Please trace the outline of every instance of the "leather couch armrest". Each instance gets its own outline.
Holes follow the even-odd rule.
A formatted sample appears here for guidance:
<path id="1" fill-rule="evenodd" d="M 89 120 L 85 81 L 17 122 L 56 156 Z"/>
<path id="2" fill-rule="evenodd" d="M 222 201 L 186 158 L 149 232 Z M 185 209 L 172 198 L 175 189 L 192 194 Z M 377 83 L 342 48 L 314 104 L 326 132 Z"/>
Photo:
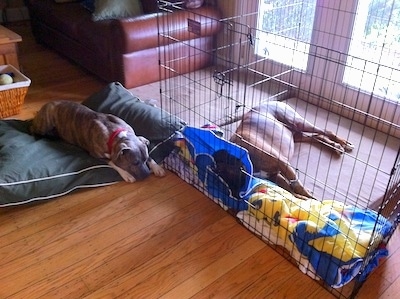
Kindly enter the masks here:
<path id="1" fill-rule="evenodd" d="M 219 21 L 221 17 L 220 11 L 216 7 L 210 6 L 204 6 L 194 10 L 188 10 L 176 11 L 172 13 L 164 12 L 149 14 L 133 18 L 118 19 L 114 23 L 116 32 L 115 33 L 119 38 L 119 50 L 123 53 L 129 53 L 141 50 L 148 49 L 180 41 L 190 40 L 200 37 L 216 35 L 222 27 Z"/>

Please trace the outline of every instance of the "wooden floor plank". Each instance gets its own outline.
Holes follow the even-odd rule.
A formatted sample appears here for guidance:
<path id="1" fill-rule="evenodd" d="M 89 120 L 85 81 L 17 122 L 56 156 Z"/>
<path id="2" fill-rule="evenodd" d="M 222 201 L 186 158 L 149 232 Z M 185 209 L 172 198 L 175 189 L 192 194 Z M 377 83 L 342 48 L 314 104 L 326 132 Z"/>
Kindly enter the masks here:
<path id="1" fill-rule="evenodd" d="M 103 285 L 110 283 L 112 280 L 131 272 L 135 273 L 138 267 L 150 259 L 164 252 L 169 248 L 178 244 L 204 228 L 220 220 L 221 214 L 209 205 L 204 200 L 197 200 L 193 204 L 170 216 L 156 222 L 145 230 L 138 231 L 120 242 L 114 244 L 109 248 L 110 252 L 104 256 L 104 262 L 109 270 L 107 274 L 94 280 L 91 272 L 81 276 L 91 291 L 95 291 Z M 192 211 L 196 210 L 208 212 L 206 216 L 202 213 L 195 213 Z"/>
<path id="2" fill-rule="evenodd" d="M 232 240 L 230 235 L 226 234 L 226 230 L 232 230 L 232 234 L 236 233 L 237 228 L 236 223 L 232 218 L 227 215 L 218 221 L 186 239 L 175 246 L 171 247 L 137 267 L 134 271 L 115 280 L 110 284 L 92 294 L 90 298 L 98 298 L 120 296 L 124 298 L 156 298 L 172 287 L 182 279 L 194 271 L 198 267 L 204 267 L 201 262 L 205 255 L 207 258 L 206 263 L 210 262 L 224 252 L 224 248 L 230 244 L 235 245 L 239 244 L 250 237 L 247 232 L 241 231 L 247 235 Z M 153 288 L 156 284 L 157 288 Z"/>
<path id="3" fill-rule="evenodd" d="M 8 276 L 3 279 L 3 285 L 13 284 L 14 289 L 21 282 L 25 287 L 33 284 L 42 278 L 49 277 L 55 277 L 63 272 L 59 270 L 70 264 L 74 264 L 86 258 L 88 254 L 97 255 L 100 249 L 114 244 L 112 236 L 118 239 L 114 242 L 121 241 L 121 234 L 118 229 L 125 230 L 127 226 L 132 228 L 129 233 L 143 229 L 152 224 L 153 220 L 153 215 L 156 219 L 171 214 L 171 208 L 173 212 L 179 211 L 182 207 L 192 203 L 188 197 L 192 190 L 187 190 L 185 197 L 180 197 L 174 191 L 174 197 L 177 196 L 173 207 L 171 207 L 168 194 L 164 192 L 165 197 L 158 196 L 154 197 L 149 196 L 146 204 L 141 207 L 133 204 L 131 209 L 121 208 L 119 213 L 114 213 L 105 217 L 101 217 L 92 223 L 86 223 L 87 217 L 82 217 L 69 221 L 60 220 L 62 225 L 66 227 L 66 234 L 55 240 L 47 240 L 38 242 L 39 248 L 34 248 L 31 253 L 23 255 L 22 261 L 17 261 L 12 264 L 14 268 L 7 267 L 8 263 L 2 267 L 1 272 Z M 93 244 L 92 240 L 94 236 L 106 230 L 111 236 L 107 239 L 102 236 L 100 239 L 100 244 Z M 154 202 L 154 200 L 158 201 L 162 198 L 162 202 Z M 47 246 L 41 246 L 49 241 Z M 58 259 L 60 254 L 64 259 Z M 54 233 L 60 230 L 55 228 Z M 46 233 L 45 236 L 54 234 Z M 101 213 L 93 213 L 100 216 Z M 129 196 L 126 200 L 130 201 Z M 13 275 L 9 272 L 15 272 Z M 81 240 L 85 240 L 84 244 Z M 28 266 L 28 268 L 22 268 Z"/>
<path id="4" fill-rule="evenodd" d="M 233 277 L 229 272 L 233 269 L 237 267 L 241 267 L 241 272 L 237 277 L 247 277 L 244 272 L 252 267 L 242 267 L 246 260 L 246 265 L 262 267 L 258 260 L 251 261 L 253 257 L 257 255 L 260 251 L 264 252 L 265 246 L 261 241 L 254 242 L 254 239 L 249 239 L 249 241 L 233 249 L 219 259 L 212 263 L 202 270 L 189 277 L 182 283 L 163 295 L 161 298 L 177 298 L 181 296 L 185 298 L 193 298 L 201 292 L 201 297 L 205 298 L 203 290 L 210 286 L 217 280 L 224 277 L 225 275 L 230 278 Z M 230 295 L 224 292 L 223 296 L 228 296 Z M 269 265 L 263 269 L 268 269 Z M 235 283 L 229 286 L 235 286 Z M 251 275 L 255 274 L 253 271 Z"/>
<path id="5" fill-rule="evenodd" d="M 242 291 L 252 287 L 253 282 L 267 273 L 273 270 L 278 264 L 282 262 L 281 258 L 277 252 L 272 252 L 268 246 L 263 248 L 243 261 L 223 276 L 217 279 L 211 284 L 201 290 L 191 298 L 195 299 L 225 296 L 228 298 L 235 298 Z"/>
<path id="6" fill-rule="evenodd" d="M 228 268 L 239 263 L 242 258 L 247 258 L 246 249 L 251 253 L 266 245 L 257 240 L 252 238 L 244 239 L 245 238 L 232 239 L 230 234 L 224 234 L 218 237 L 218 244 L 212 240 L 209 243 L 199 247 L 186 255 L 174 260 L 166 267 L 166 271 L 158 272 L 144 280 L 138 285 L 122 295 L 133 298 L 144 295 L 144 297 L 153 296 L 159 297 L 170 291 L 180 285 L 185 289 L 186 287 L 187 298 L 191 297 L 191 290 L 190 288 L 195 280 L 191 280 L 192 283 L 184 284 L 188 277 L 194 276 L 194 279 L 198 278 L 195 284 L 197 287 L 202 288 L 210 283 L 208 273 L 218 274 L 217 270 L 220 269 L 220 274 L 230 269 Z M 175 278 L 157 289 L 157 292 L 154 292 L 153 287 L 158 281 L 168 281 L 171 276 Z M 232 234 L 237 234 L 238 226 L 232 227 Z M 227 259 L 230 260 L 231 265 L 223 262 Z M 224 250 L 219 243 L 221 243 L 228 250 Z M 175 294 L 186 294 L 179 292 Z M 225 267 L 221 270 L 222 265 Z M 240 256 L 237 252 L 241 252 Z M 174 298 L 174 294 L 173 296 L 168 298 Z"/>
<path id="7" fill-rule="evenodd" d="M 12 233 L 0 238 L 0 244 L 4 244 L 8 243 L 11 237 L 19 238 L 20 233 L 22 237 L 19 242 L 13 242 L 1 249 L 0 256 L 5 264 L 9 261 L 5 255 L 19 250 L 30 250 L 37 244 L 48 244 L 58 239 L 72 234 L 75 232 L 80 232 L 78 237 L 82 237 L 83 229 L 79 226 L 72 226 L 73 222 L 78 222 L 83 217 L 84 221 L 80 223 L 86 227 L 103 219 L 112 219 L 117 222 L 122 216 L 116 217 L 112 217 L 114 213 L 122 213 L 130 217 L 128 206 L 137 209 L 137 204 L 142 200 L 151 203 L 151 201 L 146 201 L 147 198 L 154 196 L 158 199 L 163 200 L 158 194 L 166 192 L 168 188 L 171 195 L 176 194 L 174 181 L 170 186 L 166 186 L 167 189 L 163 189 L 159 190 L 155 188 L 151 189 L 154 193 L 147 191 L 145 185 L 136 184 L 139 188 L 133 192 L 127 192 L 132 189 L 128 184 L 124 184 L 112 193 L 114 198 L 111 202 L 108 196 L 97 196 L 95 200 L 89 195 L 86 201 L 80 204 L 78 209 L 75 205 L 69 209 L 65 209 L 49 217 L 44 218 L 37 221 L 33 225 L 21 227 L 17 233 Z M 41 235 L 46 237 L 46 239 L 38 240 L 38 236 L 32 233 L 46 231 Z M 74 201 L 74 196 L 69 200 Z M 95 208 L 96 213 L 92 212 Z M 22 255 L 26 253 L 21 251 Z"/>

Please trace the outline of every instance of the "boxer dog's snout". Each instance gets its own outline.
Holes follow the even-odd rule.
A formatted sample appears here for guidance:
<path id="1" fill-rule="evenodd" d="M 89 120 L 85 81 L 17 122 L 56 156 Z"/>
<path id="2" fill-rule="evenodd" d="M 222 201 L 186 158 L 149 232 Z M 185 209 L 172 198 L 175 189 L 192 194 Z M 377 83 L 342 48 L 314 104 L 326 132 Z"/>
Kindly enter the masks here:
<path id="1" fill-rule="evenodd" d="M 131 144 L 121 144 L 119 149 L 112 159 L 115 165 L 125 170 L 129 173 L 138 181 L 142 180 L 150 175 L 151 171 L 148 165 L 150 159 L 147 148 L 147 144 L 142 142 L 142 140 L 138 138 L 139 143 L 137 143 L 135 147 Z"/>

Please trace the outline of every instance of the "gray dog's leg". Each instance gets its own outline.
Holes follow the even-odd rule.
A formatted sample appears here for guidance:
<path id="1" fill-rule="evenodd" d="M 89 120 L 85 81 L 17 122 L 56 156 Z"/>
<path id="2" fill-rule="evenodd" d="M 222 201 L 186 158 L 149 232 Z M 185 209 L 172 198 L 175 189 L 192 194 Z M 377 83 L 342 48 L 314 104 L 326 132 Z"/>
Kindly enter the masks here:
<path id="1" fill-rule="evenodd" d="M 108 163 L 109 165 L 117 171 L 124 180 L 125 181 L 131 183 L 135 182 L 136 180 L 131 174 L 121 168 L 117 166 L 110 160 Z"/>

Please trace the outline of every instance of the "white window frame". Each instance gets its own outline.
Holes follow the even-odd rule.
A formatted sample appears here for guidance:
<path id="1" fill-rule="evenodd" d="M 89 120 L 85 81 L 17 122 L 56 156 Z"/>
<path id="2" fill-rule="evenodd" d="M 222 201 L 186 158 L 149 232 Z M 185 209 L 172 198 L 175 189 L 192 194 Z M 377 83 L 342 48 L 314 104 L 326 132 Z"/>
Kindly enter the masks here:
<path id="1" fill-rule="evenodd" d="M 290 76 L 290 82 L 303 90 L 308 90 L 312 93 L 327 99 L 331 99 L 338 104 L 338 113 L 347 115 L 375 128 L 379 122 L 379 129 L 400 136 L 400 107 L 399 103 L 362 90 L 343 83 L 344 67 L 349 49 L 358 2 L 357 0 L 333 1 L 317 0 L 316 12 L 310 50 L 311 55 L 309 59 L 307 68 L 305 72 L 294 71 Z M 271 60 L 267 73 L 273 76 L 276 69 L 282 70 L 282 65 L 277 68 L 277 63 Z M 242 14 L 245 7 L 254 8 L 254 1 L 258 7 L 259 0 L 238 1 L 246 3 L 242 8 Z M 248 20 L 250 26 L 256 28 L 257 22 L 254 17 Z M 332 61 L 331 66 L 327 65 L 325 61 Z M 255 56 L 254 61 L 259 61 L 260 57 Z M 314 102 L 318 105 L 318 98 Z M 265 63 L 263 71 L 265 72 Z"/>

